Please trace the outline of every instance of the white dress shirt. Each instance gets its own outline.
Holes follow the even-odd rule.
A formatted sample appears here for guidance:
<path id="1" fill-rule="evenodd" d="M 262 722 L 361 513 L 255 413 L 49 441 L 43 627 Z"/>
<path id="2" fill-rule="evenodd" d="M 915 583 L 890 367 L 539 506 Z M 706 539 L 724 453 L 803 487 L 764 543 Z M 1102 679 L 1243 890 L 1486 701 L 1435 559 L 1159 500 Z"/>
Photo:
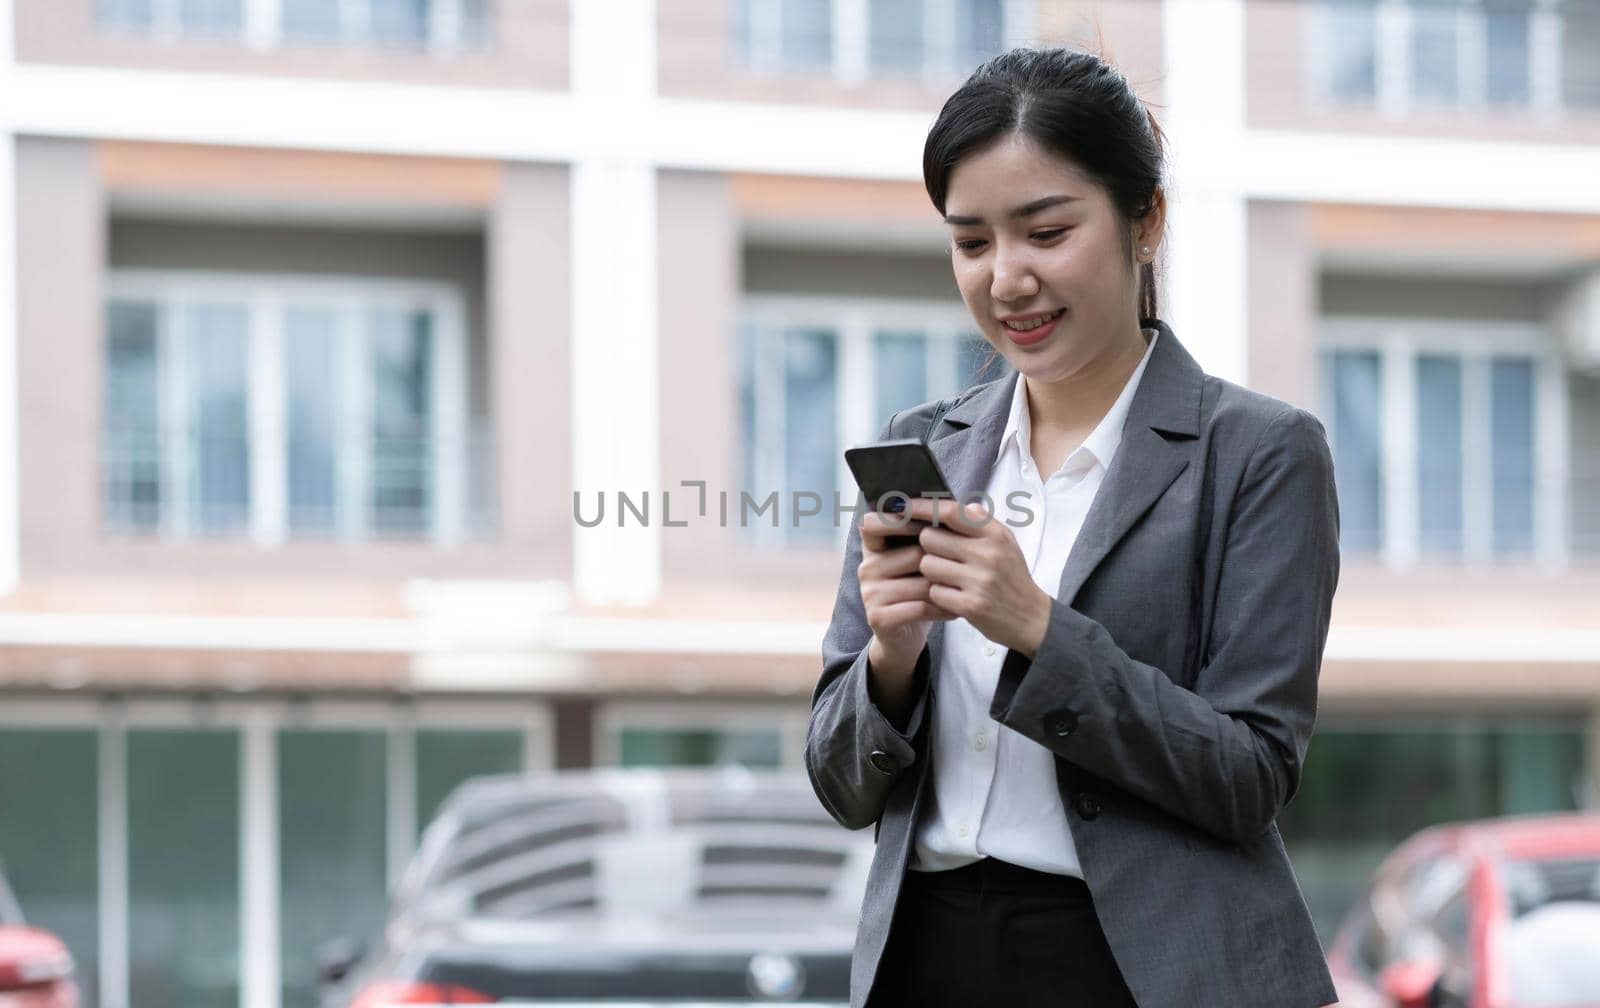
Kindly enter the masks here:
<path id="1" fill-rule="evenodd" d="M 934 804 L 916 829 L 913 870 L 932 871 L 956 868 L 988 856 L 1036 870 L 1082 877 L 1081 867 L 1058 788 L 1054 756 L 1048 749 L 991 719 L 988 711 L 1007 649 L 986 639 L 963 618 L 946 623 L 939 663 L 933 671 L 937 699 L 932 730 Z M 986 490 L 997 520 L 1008 523 L 1036 585 L 1054 597 L 1064 565 L 1119 445 L 1129 409 L 1158 335 L 1152 331 L 1145 355 L 1100 423 L 1048 479 L 1040 480 L 1031 452 L 1031 426 L 1024 380 L 1018 376 L 1009 417 Z M 1032 517 L 1007 504 L 1007 500 L 1023 500 Z M 1026 498 L 1010 498 L 1020 490 Z"/>

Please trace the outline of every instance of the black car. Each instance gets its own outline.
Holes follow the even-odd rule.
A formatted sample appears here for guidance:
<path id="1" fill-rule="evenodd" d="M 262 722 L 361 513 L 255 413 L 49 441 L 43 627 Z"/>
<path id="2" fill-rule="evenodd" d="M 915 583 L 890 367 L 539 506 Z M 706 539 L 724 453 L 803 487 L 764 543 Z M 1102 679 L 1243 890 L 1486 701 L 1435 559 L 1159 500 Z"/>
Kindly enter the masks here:
<path id="1" fill-rule="evenodd" d="M 429 826 L 394 898 L 381 944 L 364 955 L 354 946 L 326 948 L 321 968 L 326 1005 L 348 1008 L 415 1003 L 588 1003 L 847 1004 L 851 949 L 873 847 L 870 833 L 844 831 L 825 813 L 804 776 L 734 770 L 606 770 L 474 779 L 455 791 Z"/>

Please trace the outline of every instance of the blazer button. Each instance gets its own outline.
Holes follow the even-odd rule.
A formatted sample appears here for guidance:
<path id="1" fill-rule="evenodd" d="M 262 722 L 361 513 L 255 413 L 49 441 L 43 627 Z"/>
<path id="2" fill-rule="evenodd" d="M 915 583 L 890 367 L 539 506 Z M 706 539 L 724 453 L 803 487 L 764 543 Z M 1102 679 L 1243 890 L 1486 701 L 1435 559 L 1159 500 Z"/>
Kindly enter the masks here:
<path id="1" fill-rule="evenodd" d="M 1094 820 L 1101 814 L 1102 804 L 1099 798 L 1091 792 L 1084 792 L 1077 795 L 1076 806 L 1080 817 L 1085 820 Z"/>
<path id="2" fill-rule="evenodd" d="M 1075 712 L 1068 709 L 1061 709 L 1047 714 L 1045 718 L 1045 725 L 1047 732 L 1059 737 L 1069 737 L 1078 725 L 1078 717 Z"/>
<path id="3" fill-rule="evenodd" d="M 901 768 L 897 759 L 888 753 L 880 750 L 875 750 L 869 756 L 869 762 L 877 770 L 886 775 L 893 775 Z"/>

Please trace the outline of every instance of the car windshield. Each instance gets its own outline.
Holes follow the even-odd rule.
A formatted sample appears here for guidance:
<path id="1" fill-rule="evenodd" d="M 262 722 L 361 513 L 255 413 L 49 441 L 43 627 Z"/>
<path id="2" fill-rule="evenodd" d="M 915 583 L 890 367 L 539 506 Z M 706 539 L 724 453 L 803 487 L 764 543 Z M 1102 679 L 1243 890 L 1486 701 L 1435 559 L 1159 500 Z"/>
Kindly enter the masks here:
<path id="1" fill-rule="evenodd" d="M 1513 918 L 1507 930 L 1506 947 L 1513 1003 L 1522 1008 L 1576 1008 L 1600 1003 L 1600 959 L 1594 952 L 1600 948 L 1600 859 L 1576 859 L 1559 861 L 1523 862 L 1510 867 Z"/>

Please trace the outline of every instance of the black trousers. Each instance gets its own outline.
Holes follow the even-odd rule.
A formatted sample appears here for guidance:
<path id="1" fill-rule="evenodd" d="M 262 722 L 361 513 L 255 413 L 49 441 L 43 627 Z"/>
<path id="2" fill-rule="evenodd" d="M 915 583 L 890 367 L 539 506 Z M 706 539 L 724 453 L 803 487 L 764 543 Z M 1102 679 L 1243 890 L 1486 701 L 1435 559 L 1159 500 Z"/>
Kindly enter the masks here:
<path id="1" fill-rule="evenodd" d="M 1107 945 L 1087 887 L 1080 879 L 1031 870 L 989 857 L 958 869 L 939 872 L 907 871 L 886 946 L 868 1003 L 872 1008 L 1137 1008 Z"/>

